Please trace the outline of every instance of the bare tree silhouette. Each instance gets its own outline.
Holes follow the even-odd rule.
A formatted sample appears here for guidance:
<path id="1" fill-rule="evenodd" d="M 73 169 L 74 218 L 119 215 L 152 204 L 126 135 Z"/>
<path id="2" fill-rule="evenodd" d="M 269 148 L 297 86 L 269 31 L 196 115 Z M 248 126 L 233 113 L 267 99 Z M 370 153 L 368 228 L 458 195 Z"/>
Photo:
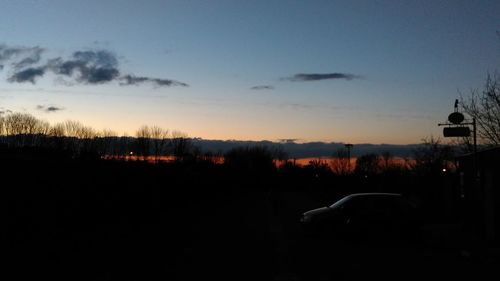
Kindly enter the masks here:
<path id="1" fill-rule="evenodd" d="M 35 117 L 29 114 L 23 113 L 12 113 L 2 118 L 2 132 L 7 136 L 12 136 L 11 141 L 13 145 L 20 146 L 31 146 L 38 145 L 41 140 L 40 137 L 43 135 L 47 135 L 50 129 L 50 125 L 47 121 L 39 120 Z"/>
<path id="2" fill-rule="evenodd" d="M 423 144 L 419 147 L 413 151 L 414 162 L 411 166 L 412 170 L 417 173 L 423 175 L 430 175 L 438 173 L 450 163 L 454 158 L 454 151 L 452 146 L 445 144 L 443 144 L 439 138 L 431 137 L 427 139 L 423 139 Z"/>
<path id="3" fill-rule="evenodd" d="M 116 155 L 116 151 L 115 150 L 116 144 L 114 141 L 116 137 L 117 133 L 113 131 L 108 129 L 105 129 L 97 133 L 97 148 L 99 155 L 104 156 L 112 155 Z"/>
<path id="4" fill-rule="evenodd" d="M 500 76 L 496 75 L 488 75 L 486 81 L 484 88 L 481 92 L 478 90 L 473 90 L 467 98 L 461 97 L 461 104 L 464 111 L 472 117 L 476 119 L 477 127 L 477 132 L 480 142 L 489 146 L 500 146 Z M 471 142 L 466 140 L 466 144 Z"/>
<path id="5" fill-rule="evenodd" d="M 148 125 L 142 125 L 136 132 L 136 136 L 135 147 L 137 157 L 141 156 L 143 160 L 146 160 L 149 155 L 150 155 L 151 141 L 151 131 Z"/>
<path id="6" fill-rule="evenodd" d="M 193 147 L 191 140 L 188 138 L 186 134 L 179 131 L 173 131 L 172 134 L 170 142 L 171 147 L 173 156 L 175 157 L 177 161 L 182 161 L 186 160 L 186 157 L 188 157 Z"/>
<path id="7" fill-rule="evenodd" d="M 381 160 L 380 158 L 377 154 L 373 153 L 369 153 L 371 154 L 366 154 L 361 156 L 356 159 L 356 162 L 355 173 L 359 175 L 365 176 L 372 176 L 377 174 L 380 173 L 381 169 Z"/>
<path id="8" fill-rule="evenodd" d="M 350 167 L 348 152 L 345 148 L 339 148 L 333 156 L 332 160 L 331 161 L 332 170 L 335 174 L 340 175 L 346 175 L 350 173 L 349 167 Z"/>
<path id="9" fill-rule="evenodd" d="M 151 138 L 152 138 L 153 153 L 155 157 L 155 162 L 158 163 L 160 159 L 161 155 L 163 155 L 165 151 L 166 147 L 168 143 L 169 133 L 169 131 L 155 125 L 149 128 Z"/>
<path id="10" fill-rule="evenodd" d="M 64 131 L 67 138 L 65 140 L 65 148 L 73 152 L 71 153 L 77 154 L 81 156 L 88 156 L 95 157 L 97 154 L 94 139 L 96 137 L 96 133 L 94 129 L 90 127 L 84 125 L 78 121 L 68 120 L 63 123 L 64 127 Z"/>
<path id="11" fill-rule="evenodd" d="M 382 162 L 382 169 L 385 171 L 391 170 L 395 165 L 394 161 L 394 157 L 390 152 L 386 151 L 381 154 Z"/>

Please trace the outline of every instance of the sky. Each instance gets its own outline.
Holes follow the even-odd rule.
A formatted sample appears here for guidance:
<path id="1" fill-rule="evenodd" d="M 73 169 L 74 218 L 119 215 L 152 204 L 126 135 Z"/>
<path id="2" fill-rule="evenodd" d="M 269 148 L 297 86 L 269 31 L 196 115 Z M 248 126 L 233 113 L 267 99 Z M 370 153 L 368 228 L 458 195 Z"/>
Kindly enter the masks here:
<path id="1" fill-rule="evenodd" d="M 483 86 L 488 73 L 496 73 L 500 64 L 500 1 L 249 1 L 227 0 L 200 1 L 54 0 L 46 1 L 0 0 L 0 112 L 26 112 L 53 124 L 67 120 L 77 120 L 98 130 L 110 129 L 121 135 L 133 135 L 141 125 L 155 125 L 205 139 L 322 141 L 331 142 L 411 144 L 431 136 L 442 136 L 437 123 L 445 121 L 457 98 Z"/>

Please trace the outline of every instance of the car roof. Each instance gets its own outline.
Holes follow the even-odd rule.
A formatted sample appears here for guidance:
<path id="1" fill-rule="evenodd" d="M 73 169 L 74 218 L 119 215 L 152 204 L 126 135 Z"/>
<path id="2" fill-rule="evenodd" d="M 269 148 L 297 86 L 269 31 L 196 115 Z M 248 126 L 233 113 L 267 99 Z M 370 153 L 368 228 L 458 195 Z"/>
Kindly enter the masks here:
<path id="1" fill-rule="evenodd" d="M 340 206 L 354 198 L 378 198 L 376 197 L 383 198 L 381 197 L 390 198 L 404 198 L 401 194 L 395 193 L 356 193 L 345 196 L 330 206 L 330 208 L 334 208 L 338 206 Z"/>
<path id="2" fill-rule="evenodd" d="M 385 196 L 390 197 L 392 196 L 397 197 L 401 197 L 402 195 L 403 194 L 395 193 L 355 193 L 345 196 L 346 197 L 362 197 L 367 196 L 365 197 Z"/>

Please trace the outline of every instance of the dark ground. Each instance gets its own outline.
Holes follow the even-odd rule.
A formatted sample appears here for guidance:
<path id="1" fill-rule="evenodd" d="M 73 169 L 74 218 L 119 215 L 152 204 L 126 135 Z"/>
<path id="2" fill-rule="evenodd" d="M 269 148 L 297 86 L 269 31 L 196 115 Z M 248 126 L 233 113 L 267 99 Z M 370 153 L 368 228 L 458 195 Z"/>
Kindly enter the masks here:
<path id="1" fill-rule="evenodd" d="M 442 278 L 458 280 L 498 278 L 499 255 L 493 248 L 484 245 L 473 231 L 463 226 L 460 221 L 451 223 L 432 222 L 425 225 L 420 240 L 412 243 L 378 242 L 360 238 L 349 240 L 322 240 L 306 238 L 301 231 L 298 220 L 301 213 L 335 199 L 339 194 L 310 189 L 315 185 L 307 180 L 285 181 L 277 177 L 262 177 L 255 175 L 232 174 L 219 165 L 189 164 L 150 165 L 143 163 L 130 163 L 73 160 L 62 156 L 25 153 L 1 156 L 0 196 L 2 229 L 1 233 L 2 275 L 12 274 L 9 280 L 49 279 L 82 280 L 204 280 L 208 279 L 255 280 L 361 280 L 376 278 L 399 280 L 414 280 Z"/>

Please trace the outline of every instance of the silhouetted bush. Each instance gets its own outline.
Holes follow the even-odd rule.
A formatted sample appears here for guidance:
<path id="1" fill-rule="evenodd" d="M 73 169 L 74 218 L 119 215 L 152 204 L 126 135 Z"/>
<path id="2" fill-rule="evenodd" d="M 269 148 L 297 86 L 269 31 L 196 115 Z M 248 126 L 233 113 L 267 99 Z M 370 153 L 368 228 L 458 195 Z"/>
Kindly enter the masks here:
<path id="1" fill-rule="evenodd" d="M 381 163 L 380 158 L 377 154 L 371 153 L 370 154 L 366 154 L 361 156 L 356 159 L 355 173 L 356 175 L 365 176 L 371 176 L 379 174 L 381 171 Z"/>
<path id="2" fill-rule="evenodd" d="M 412 170 L 418 175 L 425 176 L 433 176 L 441 173 L 443 168 L 448 168 L 449 162 L 453 161 L 455 157 L 454 149 L 451 145 L 442 144 L 440 139 L 429 138 L 431 139 L 424 139 L 423 145 L 418 148 L 414 150 L 413 154 L 414 162 L 412 166 Z"/>
<path id="3" fill-rule="evenodd" d="M 268 175 L 276 171 L 276 168 L 272 151 L 266 147 L 254 146 L 256 147 L 240 147 L 232 149 L 225 154 L 224 159 L 224 165 L 232 171 L 236 171 L 249 174 L 253 174 Z"/>

